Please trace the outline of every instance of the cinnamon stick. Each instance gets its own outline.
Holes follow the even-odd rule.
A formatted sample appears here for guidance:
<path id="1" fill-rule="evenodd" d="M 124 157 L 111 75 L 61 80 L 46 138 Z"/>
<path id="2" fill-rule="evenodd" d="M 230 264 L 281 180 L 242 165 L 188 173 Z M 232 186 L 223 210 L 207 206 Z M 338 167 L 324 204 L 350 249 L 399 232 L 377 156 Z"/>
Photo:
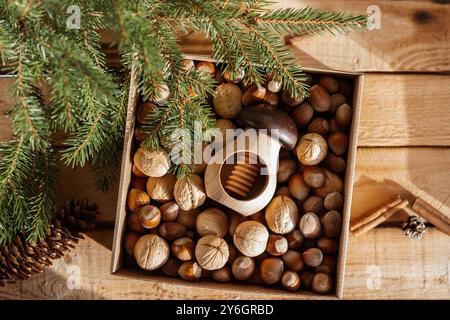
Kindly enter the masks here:
<path id="1" fill-rule="evenodd" d="M 444 214 L 433 207 L 427 202 L 420 198 L 416 198 L 416 199 L 412 206 L 412 210 L 439 229 L 449 235 L 450 235 L 450 217 L 444 215 Z"/>

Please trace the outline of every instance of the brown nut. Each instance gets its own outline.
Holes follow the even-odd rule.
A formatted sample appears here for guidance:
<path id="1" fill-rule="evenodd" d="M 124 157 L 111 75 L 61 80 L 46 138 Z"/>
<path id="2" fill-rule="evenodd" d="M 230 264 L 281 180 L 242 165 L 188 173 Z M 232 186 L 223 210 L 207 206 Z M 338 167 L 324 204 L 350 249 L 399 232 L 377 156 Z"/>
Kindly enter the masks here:
<path id="1" fill-rule="evenodd" d="M 344 133 L 339 131 L 333 133 L 328 136 L 327 142 L 330 149 L 333 153 L 339 156 L 342 155 L 346 152 L 348 145 L 348 135 Z"/>
<path id="2" fill-rule="evenodd" d="M 166 263 L 169 257 L 170 251 L 169 246 L 165 240 L 157 235 L 153 234 L 148 234 L 140 237 L 135 246 L 134 250 L 134 254 L 137 264 L 142 268 L 146 270 L 154 270 L 159 268 Z"/>
<path id="3" fill-rule="evenodd" d="M 326 237 L 335 237 L 339 235 L 341 231 L 342 222 L 342 218 L 339 212 L 335 210 L 333 210 L 326 213 L 326 214 L 321 217 L 321 220 L 323 228 L 323 232 Z"/>
<path id="4" fill-rule="evenodd" d="M 289 107 L 293 107 L 297 106 L 303 102 L 303 97 L 300 97 L 294 98 L 290 90 L 284 90 L 281 96 L 283 102 Z"/>
<path id="5" fill-rule="evenodd" d="M 304 201 L 303 206 L 303 212 L 312 212 L 318 215 L 322 213 L 324 206 L 324 202 L 323 198 L 317 196 L 311 195 L 313 196 L 310 196 Z"/>
<path id="6" fill-rule="evenodd" d="M 313 85 L 309 90 L 310 93 L 309 100 L 310 105 L 317 111 L 320 112 L 325 112 L 329 110 L 331 106 L 331 99 L 329 94 L 328 93 L 322 86 L 318 85 Z"/>
<path id="7" fill-rule="evenodd" d="M 312 120 L 308 126 L 308 132 L 312 133 L 316 133 L 322 135 L 324 135 L 328 133 L 329 131 L 329 123 L 326 119 L 318 117 L 313 120 Z"/>
<path id="8" fill-rule="evenodd" d="M 274 77 L 271 75 L 270 75 L 266 77 L 265 84 L 266 87 L 270 92 L 277 93 L 282 90 L 282 83 L 279 77 Z"/>
<path id="9" fill-rule="evenodd" d="M 226 283 L 231 281 L 233 277 L 229 266 L 225 266 L 219 269 L 211 271 L 211 276 L 213 280 L 222 283 Z"/>
<path id="10" fill-rule="evenodd" d="M 295 173 L 291 175 L 291 176 L 288 183 L 290 193 L 294 198 L 298 200 L 303 201 L 308 197 L 310 190 L 310 189 L 306 184 L 303 178 L 303 174 L 301 173 Z"/>
<path id="11" fill-rule="evenodd" d="M 294 201 L 290 197 L 282 196 L 277 196 L 271 200 L 266 208 L 265 213 L 265 218 L 268 228 L 273 232 L 279 234 L 286 234 L 292 231 L 295 227 L 297 223 L 298 219 L 298 209 Z"/>
<path id="12" fill-rule="evenodd" d="M 344 159 L 329 152 L 323 162 L 323 164 L 326 168 L 332 172 L 337 173 L 341 173 L 345 171 L 346 167 L 346 163 Z"/>
<path id="13" fill-rule="evenodd" d="M 299 275 L 297 273 L 290 271 L 285 271 L 282 276 L 281 281 L 282 285 L 286 290 L 291 291 L 296 291 L 299 289 L 301 282 Z"/>
<path id="14" fill-rule="evenodd" d="M 130 188 L 133 189 L 138 189 L 144 191 L 146 191 L 146 187 L 148 178 L 133 176 L 131 179 Z"/>
<path id="15" fill-rule="evenodd" d="M 176 220 L 176 222 L 178 222 L 184 226 L 188 229 L 195 229 L 197 216 L 200 212 L 200 209 L 195 209 L 186 211 L 183 210 L 179 210 L 178 216 Z"/>
<path id="16" fill-rule="evenodd" d="M 127 217 L 127 225 L 130 230 L 139 233 L 144 233 L 146 229 L 141 226 L 140 224 L 138 215 L 135 213 L 129 213 Z"/>
<path id="17" fill-rule="evenodd" d="M 195 244 L 194 244 L 193 240 L 187 237 L 183 237 L 176 240 L 172 243 L 171 248 L 172 254 L 177 258 L 182 261 L 188 261 L 193 259 L 194 257 Z"/>
<path id="18" fill-rule="evenodd" d="M 320 219 L 316 214 L 312 212 L 308 212 L 303 215 L 300 220 L 299 227 L 300 225 L 300 230 L 304 236 L 308 239 L 315 239 L 321 235 L 321 234 L 322 229 Z"/>
<path id="19" fill-rule="evenodd" d="M 178 216 L 179 212 L 179 208 L 177 204 L 173 201 L 169 201 L 171 202 L 167 202 L 160 206 L 161 216 L 161 220 L 165 222 L 172 222 L 176 220 Z"/>
<path id="20" fill-rule="evenodd" d="M 279 189 L 278 190 L 275 195 L 278 196 L 285 196 L 293 198 L 291 194 L 290 193 L 288 186 L 284 186 Z"/>
<path id="21" fill-rule="evenodd" d="M 199 61 L 201 62 L 197 62 L 195 66 L 196 70 L 200 73 L 203 73 L 212 77 L 216 76 L 215 75 L 215 67 L 213 63 L 205 61 Z"/>
<path id="22" fill-rule="evenodd" d="M 126 253 L 131 256 L 134 256 L 134 249 L 137 242 L 141 235 L 136 232 L 128 232 L 125 236 L 125 245 L 124 245 Z"/>
<path id="23" fill-rule="evenodd" d="M 300 249 L 303 244 L 304 238 L 300 231 L 298 230 L 293 230 L 292 232 L 286 235 L 286 238 L 288 242 L 288 249 L 292 250 L 293 249 Z"/>
<path id="24" fill-rule="evenodd" d="M 267 253 L 273 256 L 280 256 L 284 254 L 288 249 L 288 243 L 286 238 L 280 235 L 270 234 L 269 237 L 266 250 Z"/>
<path id="25" fill-rule="evenodd" d="M 319 196 L 324 197 L 330 193 L 335 192 L 342 192 L 343 190 L 343 183 L 341 178 L 335 174 L 327 170 L 324 170 L 325 174 L 325 182 L 323 186 L 319 188 L 314 189 L 315 194 Z"/>
<path id="26" fill-rule="evenodd" d="M 169 87 L 164 83 L 160 84 L 158 84 L 156 88 L 158 90 L 157 91 L 153 99 L 153 102 L 158 105 L 165 105 L 169 99 L 170 93 Z"/>
<path id="27" fill-rule="evenodd" d="M 302 255 L 304 263 L 308 266 L 311 267 L 315 267 L 319 266 L 322 262 L 323 258 L 323 254 L 321 250 L 317 248 L 310 248 L 305 251 L 304 251 Z"/>
<path id="28" fill-rule="evenodd" d="M 273 107 L 275 107 L 278 105 L 279 101 L 278 95 L 275 93 L 271 92 L 267 90 L 265 95 L 263 99 L 263 103 L 264 102 L 269 105 Z"/>
<path id="29" fill-rule="evenodd" d="M 283 261 L 279 258 L 275 258 L 273 257 L 271 258 L 267 258 L 263 260 L 262 261 L 260 265 L 260 273 L 261 279 L 264 283 L 269 284 L 274 284 L 280 281 L 281 278 L 283 273 L 284 269 Z"/>
<path id="30" fill-rule="evenodd" d="M 255 264 L 254 260 L 250 257 L 244 256 L 239 256 L 233 261 L 232 266 L 232 272 L 234 276 L 237 280 L 241 280 L 241 281 L 249 279 L 251 277 L 255 270 Z"/>
<path id="31" fill-rule="evenodd" d="M 334 94 L 338 92 L 339 87 L 339 83 L 335 78 L 328 76 L 324 76 L 319 79 L 319 83 L 323 88 L 327 90 L 329 94 Z"/>
<path id="32" fill-rule="evenodd" d="M 235 230 L 239 224 L 247 220 L 248 219 L 244 216 L 238 213 L 233 213 L 230 215 L 229 224 L 229 234 L 233 237 Z"/>
<path id="33" fill-rule="evenodd" d="M 304 102 L 299 106 L 295 108 L 291 114 L 291 116 L 297 125 L 301 127 L 307 125 L 311 120 L 314 114 L 314 110 L 308 102 Z"/>
<path id="34" fill-rule="evenodd" d="M 197 232 L 200 236 L 211 235 L 216 235 L 220 237 L 224 237 L 228 231 L 228 219 L 226 214 L 220 210 L 215 208 L 208 208 L 200 213 L 197 217 L 196 224 L 196 228 Z"/>
<path id="35" fill-rule="evenodd" d="M 134 138 L 137 142 L 141 142 L 145 141 L 150 134 L 144 127 L 141 127 L 137 126 L 134 131 Z"/>
<path id="36" fill-rule="evenodd" d="M 132 174 L 137 177 L 147 178 L 147 176 L 141 171 L 137 168 L 135 164 L 133 164 L 132 167 Z"/>
<path id="37" fill-rule="evenodd" d="M 321 237 L 317 239 L 317 247 L 322 250 L 323 253 L 329 254 L 333 254 L 337 252 L 338 248 L 338 244 L 336 239 L 329 238 L 323 237 Z"/>
<path id="38" fill-rule="evenodd" d="M 326 157 L 328 149 L 327 141 L 320 135 L 315 133 L 309 133 L 302 136 L 296 148 L 297 157 L 301 163 L 307 166 L 317 165 Z"/>
<path id="39" fill-rule="evenodd" d="M 186 229 L 182 224 L 175 222 L 166 222 L 162 224 L 161 224 L 159 228 L 159 234 L 164 238 L 168 240 L 175 240 L 179 238 L 184 237 L 186 234 Z"/>
<path id="40" fill-rule="evenodd" d="M 137 114 L 137 121 L 142 124 L 148 124 L 149 122 L 148 116 L 157 109 L 156 105 L 150 102 L 144 102 L 138 107 Z"/>
<path id="41" fill-rule="evenodd" d="M 234 84 L 230 83 L 224 83 L 216 87 L 215 94 L 213 98 L 213 106 L 216 113 L 222 118 L 229 119 L 233 119 L 239 112 L 242 108 L 242 104 L 241 100 L 243 99 L 242 93 L 238 86 Z"/>
<path id="42" fill-rule="evenodd" d="M 128 195 L 127 202 L 128 208 L 129 208 L 131 212 L 135 212 L 138 208 L 142 206 L 150 203 L 150 198 L 146 192 L 138 189 L 130 189 Z"/>
<path id="43" fill-rule="evenodd" d="M 268 231 L 264 225 L 258 222 L 254 221 L 243 221 L 235 230 L 233 238 L 234 244 L 239 251 L 243 254 L 250 257 L 255 257 L 259 255 L 264 252 L 266 248 L 269 235 Z"/>
<path id="44" fill-rule="evenodd" d="M 301 288 L 307 290 L 311 290 L 312 288 L 312 284 L 314 276 L 314 273 L 306 270 L 300 273 L 301 281 Z"/>
<path id="45" fill-rule="evenodd" d="M 164 202 L 169 201 L 173 199 L 173 192 L 176 179 L 174 175 L 169 173 L 161 177 L 150 177 L 147 182 L 146 189 L 151 199 L 160 202 Z"/>
<path id="46" fill-rule="evenodd" d="M 323 201 L 324 208 L 329 211 L 332 210 L 338 210 L 342 209 L 343 203 L 343 197 L 341 193 L 339 192 L 332 192 L 325 197 Z"/>
<path id="47" fill-rule="evenodd" d="M 173 257 L 170 257 L 166 263 L 161 267 L 161 271 L 162 271 L 164 275 L 172 277 L 176 277 L 178 274 L 178 270 L 181 264 L 181 261 Z"/>
<path id="48" fill-rule="evenodd" d="M 174 196 L 177 203 L 180 208 L 185 211 L 192 210 L 197 208 L 204 204 L 206 199 L 206 195 L 204 186 L 202 178 L 196 174 L 191 174 L 190 176 L 186 176 L 176 181 L 174 188 Z"/>
<path id="49" fill-rule="evenodd" d="M 317 273 L 316 275 L 315 273 L 312 283 L 312 289 L 315 293 L 322 294 L 326 294 L 330 293 L 333 288 L 333 280 L 328 274 L 324 273 Z"/>
<path id="50" fill-rule="evenodd" d="M 226 69 L 223 73 L 223 77 L 226 81 L 230 82 L 237 83 L 241 82 L 244 78 L 245 77 L 245 73 L 243 69 L 238 69 L 238 70 L 234 72 L 230 72 L 227 70 Z"/>
<path id="51" fill-rule="evenodd" d="M 134 156 L 134 163 L 138 169 L 146 175 L 150 177 L 161 177 L 168 173 L 171 166 L 171 162 L 168 153 L 164 149 L 148 150 L 141 147 L 136 152 Z"/>
<path id="52" fill-rule="evenodd" d="M 265 96 L 266 96 L 267 91 L 264 87 L 257 85 L 251 85 L 245 92 L 242 96 L 242 103 L 244 106 L 248 106 L 263 101 Z"/>
<path id="53" fill-rule="evenodd" d="M 312 188 L 317 188 L 323 186 L 323 185 L 325 181 L 325 175 L 324 171 L 321 167 L 315 166 L 308 166 L 310 167 L 305 167 L 303 171 L 303 176 L 305 184 Z"/>
<path id="54" fill-rule="evenodd" d="M 149 229 L 154 228 L 158 226 L 161 220 L 161 215 L 160 211 L 157 207 L 150 205 L 145 205 L 139 208 L 138 208 L 136 212 L 139 218 L 140 225 L 144 227 L 144 228 Z"/>
<path id="55" fill-rule="evenodd" d="M 331 276 L 332 276 L 335 274 L 336 270 L 336 261 L 333 257 L 325 255 L 323 258 L 322 262 L 319 266 L 315 268 L 315 272 L 318 273 L 325 273 Z"/>
<path id="56" fill-rule="evenodd" d="M 279 159 L 279 166 L 277 174 L 277 182 L 279 183 L 283 183 L 289 180 L 289 177 L 296 171 L 297 167 L 297 162 L 292 159 L 287 158 L 283 159 Z"/>
<path id="57" fill-rule="evenodd" d="M 288 250 L 282 257 L 282 259 L 284 263 L 286 268 L 295 272 L 299 272 L 303 270 L 305 268 L 305 264 L 302 257 L 301 253 L 297 251 L 292 250 Z"/>
<path id="58" fill-rule="evenodd" d="M 335 115 L 336 111 L 338 108 L 340 106 L 345 103 L 346 103 L 346 99 L 345 96 L 340 93 L 336 93 L 332 95 L 331 94 L 330 100 L 331 98 L 331 106 L 328 112 L 332 115 Z"/>
<path id="59" fill-rule="evenodd" d="M 178 275 L 184 280 L 193 281 L 198 280 L 201 278 L 202 274 L 202 269 L 197 262 L 191 261 L 187 262 L 185 262 L 179 267 L 178 271 Z"/>
<path id="60" fill-rule="evenodd" d="M 337 110 L 335 115 L 336 123 L 342 130 L 346 130 L 350 127 L 352 118 L 352 111 L 351 107 L 347 104 L 341 104 L 343 105 L 339 106 Z"/>
<path id="61" fill-rule="evenodd" d="M 229 251 L 228 246 L 225 240 L 215 235 L 206 235 L 198 240 L 197 244 L 195 248 L 195 256 L 199 264 L 203 269 L 210 270 L 214 270 L 222 268 L 227 263 L 229 255 Z"/>

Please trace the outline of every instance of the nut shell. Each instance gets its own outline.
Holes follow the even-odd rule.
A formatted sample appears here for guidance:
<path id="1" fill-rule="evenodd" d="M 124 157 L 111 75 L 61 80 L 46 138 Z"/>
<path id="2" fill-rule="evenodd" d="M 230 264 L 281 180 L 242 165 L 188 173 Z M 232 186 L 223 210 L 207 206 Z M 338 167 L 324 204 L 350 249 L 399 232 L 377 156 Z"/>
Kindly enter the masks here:
<path id="1" fill-rule="evenodd" d="M 335 174 L 327 170 L 324 170 L 325 174 L 325 182 L 323 186 L 319 188 L 314 189 L 315 194 L 322 197 L 326 197 L 329 193 L 336 192 L 342 192 L 343 190 L 343 182 L 341 178 Z"/>
<path id="2" fill-rule="evenodd" d="M 139 189 L 130 189 L 128 194 L 127 201 L 128 208 L 129 208 L 131 212 L 135 212 L 138 208 L 142 206 L 150 203 L 150 198 L 146 192 Z"/>
<path id="3" fill-rule="evenodd" d="M 297 156 L 300 162 L 305 165 L 310 166 L 319 164 L 327 155 L 328 147 L 326 140 L 320 135 L 315 133 L 310 133 L 303 135 L 299 142 L 296 149 Z"/>
<path id="4" fill-rule="evenodd" d="M 314 239 L 320 236 L 322 227 L 321 228 L 321 223 L 319 218 L 316 214 L 312 212 L 308 212 L 303 215 L 300 220 L 299 226 L 302 233 L 307 239 Z"/>
<path id="5" fill-rule="evenodd" d="M 165 222 L 172 222 L 176 220 L 178 216 L 179 212 L 179 207 L 175 202 L 171 201 L 167 202 L 160 206 L 161 216 L 161 220 Z"/>
<path id="6" fill-rule="evenodd" d="M 135 246 L 134 250 L 134 254 L 137 264 L 142 268 L 146 270 L 154 270 L 159 268 L 166 263 L 169 257 L 170 251 L 169 246 L 165 240 L 157 235 L 153 234 L 148 234 L 140 237 Z"/>
<path id="7" fill-rule="evenodd" d="M 307 266 L 311 267 L 315 267 L 319 266 L 322 262 L 323 258 L 323 254 L 321 250 L 317 248 L 310 248 L 303 252 L 303 260 Z"/>
<path id="8" fill-rule="evenodd" d="M 303 178 L 303 177 L 302 173 L 295 173 L 291 175 L 291 176 L 288 183 L 290 193 L 294 198 L 298 200 L 303 201 L 307 198 L 310 192 L 310 188 L 306 184 Z"/>
<path id="9" fill-rule="evenodd" d="M 263 282 L 267 284 L 274 284 L 280 281 L 281 278 L 284 270 L 284 266 L 283 261 L 279 258 L 267 258 L 263 260 L 262 261 L 260 265 L 260 275 Z"/>
<path id="10" fill-rule="evenodd" d="M 277 174 L 277 181 L 278 183 L 282 183 L 288 181 L 291 175 L 296 171 L 297 167 L 297 162 L 292 159 L 287 158 L 283 159 L 279 159 L 279 166 Z"/>
<path id="11" fill-rule="evenodd" d="M 286 290 L 291 291 L 296 291 L 299 289 L 301 282 L 299 275 L 295 272 L 289 271 L 287 271 L 283 273 L 281 280 L 282 285 Z"/>
<path id="12" fill-rule="evenodd" d="M 270 255 L 275 256 L 280 256 L 284 254 L 288 249 L 288 242 L 286 238 L 280 235 L 272 234 L 269 237 L 269 238 L 266 250 Z"/>
<path id="13" fill-rule="evenodd" d="M 331 99 L 329 94 L 322 86 L 318 85 L 315 85 L 310 88 L 310 92 L 309 101 L 311 105 L 316 111 L 321 112 L 325 112 L 329 110 L 331 106 Z"/>
<path id="14" fill-rule="evenodd" d="M 200 213 L 197 217 L 196 222 L 196 228 L 197 232 L 200 236 L 211 235 L 215 235 L 220 237 L 224 237 L 228 231 L 228 219 L 226 214 L 220 210 L 215 208 L 208 208 Z"/>
<path id="15" fill-rule="evenodd" d="M 330 293 L 333 288 L 333 280 L 328 274 L 324 273 L 316 273 L 312 281 L 312 288 L 315 293 L 322 294 L 326 294 Z"/>
<path id="16" fill-rule="evenodd" d="M 298 220 L 298 209 L 294 201 L 290 197 L 284 196 L 277 196 L 271 200 L 265 211 L 265 218 L 268 228 L 273 232 L 279 234 L 286 234 L 292 231 L 295 227 Z"/>
<path id="17" fill-rule="evenodd" d="M 188 261 L 194 258 L 194 254 L 195 246 L 193 240 L 187 237 L 183 237 L 176 240 L 172 243 L 171 248 L 173 255 L 182 261 Z"/>
<path id="18" fill-rule="evenodd" d="M 191 261 L 181 264 L 181 265 L 178 270 L 178 274 L 183 280 L 192 281 L 198 280 L 201 278 L 202 274 L 202 269 L 197 262 Z"/>
<path id="19" fill-rule="evenodd" d="M 255 270 L 255 264 L 254 260 L 250 257 L 244 256 L 239 256 L 233 261 L 232 266 L 232 272 L 234 276 L 237 280 L 245 280 L 249 279 L 254 272 Z"/>
<path id="20" fill-rule="evenodd" d="M 197 261 L 202 268 L 208 270 L 216 270 L 222 268 L 227 263 L 229 255 L 229 249 L 227 244 L 225 240 L 215 235 L 206 235 L 198 240 L 195 250 L 195 254 Z"/>
<path id="21" fill-rule="evenodd" d="M 160 211 L 157 207 L 150 205 L 145 205 L 141 207 L 136 211 L 136 212 L 139 218 L 139 222 L 144 228 L 149 229 L 154 228 L 158 226 L 161 220 L 161 215 Z"/>
<path id="22" fill-rule="evenodd" d="M 173 192 L 176 179 L 174 175 L 169 173 L 161 177 L 150 177 L 147 182 L 146 189 L 151 199 L 161 202 L 169 201 L 173 199 Z"/>
<path id="23" fill-rule="evenodd" d="M 145 149 L 141 147 L 136 152 L 134 156 L 134 163 L 139 170 L 146 175 L 150 177 L 162 177 L 167 173 L 170 168 L 171 164 L 168 153 L 164 149 L 150 150 Z"/>
<path id="24" fill-rule="evenodd" d="M 242 97 L 242 93 L 238 86 L 234 84 L 230 83 L 224 83 L 216 87 L 214 98 L 213 96 L 213 104 L 215 112 L 221 117 L 227 119 L 233 119 L 239 112 L 242 108 L 242 103 L 241 101 Z"/>
<path id="25" fill-rule="evenodd" d="M 310 122 L 313 117 L 314 114 L 314 110 L 308 102 L 304 102 L 299 106 L 295 108 L 291 114 L 291 116 L 297 125 L 301 127 L 306 125 Z"/>
<path id="26" fill-rule="evenodd" d="M 267 245 L 269 234 L 266 228 L 263 224 L 255 221 L 244 221 L 237 227 L 234 233 L 233 240 L 236 247 L 240 252 L 246 256 L 251 257 L 255 257 L 261 254 L 265 251 Z"/>
<path id="27" fill-rule="evenodd" d="M 196 174 L 192 174 L 192 175 L 184 177 L 176 181 L 174 188 L 174 196 L 177 203 L 181 209 L 185 211 L 192 210 L 200 206 L 204 203 L 206 199 L 206 195 L 204 186 L 202 178 Z"/>

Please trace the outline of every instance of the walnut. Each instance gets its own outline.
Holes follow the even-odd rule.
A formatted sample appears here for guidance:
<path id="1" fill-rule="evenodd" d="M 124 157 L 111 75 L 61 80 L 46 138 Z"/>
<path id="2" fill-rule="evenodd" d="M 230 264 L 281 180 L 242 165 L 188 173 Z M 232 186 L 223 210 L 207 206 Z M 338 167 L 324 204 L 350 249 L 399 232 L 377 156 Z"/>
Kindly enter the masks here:
<path id="1" fill-rule="evenodd" d="M 315 133 L 308 133 L 303 136 L 300 140 L 297 146 L 296 150 L 297 156 L 300 162 L 305 165 L 310 166 L 319 164 L 327 155 L 328 147 L 326 140 L 320 135 Z"/>
<path id="2" fill-rule="evenodd" d="M 174 189 L 174 196 L 177 203 L 181 209 L 185 211 L 192 210 L 200 206 L 204 203 L 206 199 L 206 195 L 203 181 L 201 177 L 195 174 L 192 174 L 176 181 Z"/>
<path id="3" fill-rule="evenodd" d="M 150 177 L 147 182 L 146 189 L 151 199 L 161 202 L 169 201 L 173 199 L 173 193 L 174 187 L 176 180 L 175 176 L 172 174 L 167 174 L 162 177 Z"/>
<path id="4" fill-rule="evenodd" d="M 196 223 L 196 228 L 197 232 L 200 236 L 211 235 L 209 234 L 220 236 L 218 237 L 223 237 L 227 234 L 228 230 L 228 219 L 226 214 L 220 210 L 215 208 L 208 208 L 202 212 L 197 216 Z"/>
<path id="5" fill-rule="evenodd" d="M 171 165 L 168 153 L 162 149 L 152 150 L 148 150 L 143 148 L 139 148 L 136 152 L 134 156 L 134 163 L 138 169 L 146 175 L 150 177 L 161 177 L 165 175 L 168 171 Z"/>
<path id="6" fill-rule="evenodd" d="M 215 94 L 213 98 L 213 103 L 214 109 L 219 116 L 226 119 L 231 119 L 235 117 L 239 112 L 242 108 L 242 104 L 241 100 L 242 96 L 242 93 L 240 89 L 237 85 L 230 83 L 225 83 L 220 85 L 216 89 Z"/>
<path id="7" fill-rule="evenodd" d="M 265 218 L 268 228 L 275 233 L 280 234 L 286 234 L 290 232 L 295 228 L 298 218 L 298 209 L 294 201 L 290 197 L 284 196 L 278 196 L 273 198 L 267 207 L 265 213 Z"/>
<path id="8" fill-rule="evenodd" d="M 154 270 L 159 268 L 165 264 L 169 258 L 170 250 L 168 243 L 162 238 L 155 234 L 148 234 L 140 237 L 135 246 L 134 250 L 134 254 L 137 264 L 142 268 L 146 270 Z"/>
<path id="9" fill-rule="evenodd" d="M 208 270 L 216 270 L 221 268 L 228 262 L 229 252 L 228 245 L 225 240 L 215 235 L 206 235 L 198 240 L 195 250 L 195 254 L 197 261 L 202 268 Z"/>
<path id="10" fill-rule="evenodd" d="M 240 252 L 246 256 L 251 257 L 255 257 L 261 254 L 265 251 L 269 237 L 269 233 L 264 225 L 258 222 L 254 221 L 245 221 L 239 224 L 234 233 L 233 240 L 236 247 Z"/>

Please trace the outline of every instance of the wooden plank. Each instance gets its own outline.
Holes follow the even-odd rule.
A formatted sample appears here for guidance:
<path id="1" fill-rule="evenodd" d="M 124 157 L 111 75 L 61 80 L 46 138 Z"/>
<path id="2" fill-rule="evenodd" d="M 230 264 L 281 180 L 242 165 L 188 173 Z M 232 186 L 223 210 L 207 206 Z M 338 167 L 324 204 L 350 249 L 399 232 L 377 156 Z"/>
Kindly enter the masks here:
<path id="1" fill-rule="evenodd" d="M 364 78 L 364 87 L 362 105 L 362 110 L 360 116 L 360 125 L 358 146 L 450 146 L 450 76 L 446 75 L 402 74 L 366 74 Z"/>
<path id="2" fill-rule="evenodd" d="M 372 231 L 357 240 L 351 239 L 347 262 L 347 272 L 344 295 L 344 299 L 367 298 L 376 298 L 381 299 L 424 298 L 429 299 L 450 298 L 449 273 L 450 243 L 447 236 L 435 229 L 430 229 L 422 241 L 408 240 L 398 229 L 384 228 Z M 253 299 L 257 298 L 274 299 L 280 298 L 278 294 L 257 295 L 220 289 L 192 288 L 186 291 L 186 286 L 161 283 L 122 277 L 109 274 L 110 252 L 112 237 L 112 229 L 91 231 L 88 237 L 80 242 L 76 249 L 69 253 L 63 258 L 55 261 L 53 266 L 28 280 L 0 288 L 0 299 L 227 299 Z"/>
<path id="3" fill-rule="evenodd" d="M 274 4 L 275 8 L 286 7 L 302 8 L 308 5 L 317 8 L 351 12 L 357 14 L 365 14 L 369 6 L 375 5 L 379 7 L 381 15 L 381 29 L 375 29 L 368 32 L 334 36 L 330 35 L 296 37 L 289 40 L 302 65 L 306 66 L 349 71 L 416 71 L 421 72 L 450 71 L 450 21 L 448 17 L 450 13 L 450 5 L 431 1 L 403 1 L 337 0 L 284 0 Z M 201 54 L 208 52 L 208 42 L 196 33 L 182 40 L 183 47 L 187 52 Z"/>

